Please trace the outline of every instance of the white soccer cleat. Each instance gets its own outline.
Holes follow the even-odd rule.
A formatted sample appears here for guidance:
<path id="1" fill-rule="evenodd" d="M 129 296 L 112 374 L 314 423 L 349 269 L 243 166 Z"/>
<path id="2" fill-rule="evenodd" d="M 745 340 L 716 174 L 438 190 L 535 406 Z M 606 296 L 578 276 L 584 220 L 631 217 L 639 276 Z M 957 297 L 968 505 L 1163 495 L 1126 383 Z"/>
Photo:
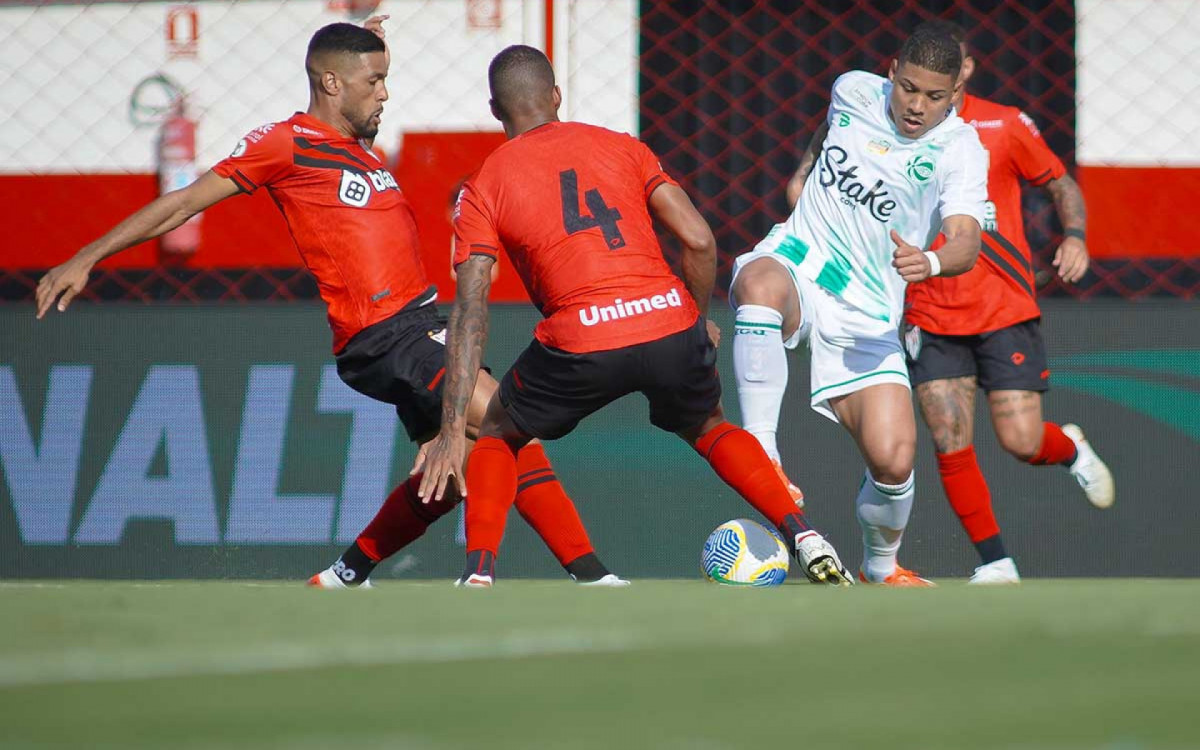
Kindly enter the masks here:
<path id="1" fill-rule="evenodd" d="M 307 582 L 308 586 L 316 588 L 333 590 L 342 589 L 371 589 L 373 586 L 369 579 L 364 581 L 358 585 L 351 585 L 344 581 L 332 567 L 330 567 L 312 576 Z"/>
<path id="2" fill-rule="evenodd" d="M 797 561 L 804 570 L 811 582 L 842 586 L 853 586 L 853 578 L 842 563 L 833 547 L 818 532 L 811 530 L 795 535 L 794 552 Z"/>
<path id="3" fill-rule="evenodd" d="M 489 589 L 493 587 L 493 577 L 489 575 L 474 573 L 457 580 L 454 584 L 455 587 L 481 589 Z"/>
<path id="4" fill-rule="evenodd" d="M 1011 557 L 1006 557 L 978 567 L 968 582 L 971 585 L 1013 585 L 1020 584 L 1021 580 L 1015 564 Z"/>
<path id="5" fill-rule="evenodd" d="M 629 580 L 623 579 L 614 574 L 610 573 L 601 578 L 593 581 L 576 581 L 580 586 L 591 587 L 624 587 L 632 584 Z"/>
<path id="6" fill-rule="evenodd" d="M 1083 489 L 1088 500 L 1093 506 L 1103 509 L 1111 507 L 1115 501 L 1115 484 L 1110 470 L 1095 452 L 1086 439 L 1080 427 L 1074 424 L 1064 424 L 1061 429 L 1075 444 L 1077 451 L 1076 460 L 1068 467 L 1071 474 Z"/>

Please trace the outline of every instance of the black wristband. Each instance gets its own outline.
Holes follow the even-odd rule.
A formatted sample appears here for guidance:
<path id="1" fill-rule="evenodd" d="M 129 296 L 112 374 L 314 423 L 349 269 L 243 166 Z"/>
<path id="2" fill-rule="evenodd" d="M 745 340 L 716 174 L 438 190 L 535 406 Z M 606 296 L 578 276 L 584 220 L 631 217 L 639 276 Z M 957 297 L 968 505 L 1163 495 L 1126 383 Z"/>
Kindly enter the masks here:
<path id="1" fill-rule="evenodd" d="M 1063 232 L 1064 237 L 1073 237 L 1082 241 L 1086 241 L 1085 231 L 1081 229 L 1069 228 Z"/>

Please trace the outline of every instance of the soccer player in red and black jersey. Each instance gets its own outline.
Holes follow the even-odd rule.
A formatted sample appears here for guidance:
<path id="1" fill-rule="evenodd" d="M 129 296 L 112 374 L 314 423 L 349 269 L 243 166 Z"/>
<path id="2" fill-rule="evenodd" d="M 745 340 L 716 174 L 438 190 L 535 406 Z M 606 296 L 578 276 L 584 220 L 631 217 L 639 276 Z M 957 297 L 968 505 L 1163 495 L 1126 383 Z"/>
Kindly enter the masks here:
<path id="1" fill-rule="evenodd" d="M 327 307 L 339 375 L 352 389 L 395 406 L 410 438 L 422 444 L 438 433 L 445 366 L 445 324 L 434 305 L 437 290 L 428 283 L 419 252 L 417 228 L 409 205 L 395 181 L 371 149 L 388 95 L 385 83 L 389 62 L 379 17 L 372 30 L 343 23 L 326 26 L 313 35 L 305 58 L 311 96 L 308 111 L 249 132 L 230 155 L 190 186 L 159 197 L 41 278 L 37 292 L 37 314 L 40 319 L 55 302 L 62 312 L 86 284 L 90 270 L 101 259 L 169 231 L 202 210 L 230 196 L 266 188 L 282 212 L 303 261 L 314 276 Z M 569 573 L 581 583 L 624 585 L 599 562 L 573 505 L 554 474 L 541 446 L 531 443 L 516 456 L 522 484 L 515 504 Z M 450 511 L 461 498 L 453 492 L 436 503 L 422 503 L 417 494 L 422 477 L 416 472 L 389 495 L 375 518 L 334 565 L 311 578 L 311 585 L 329 588 L 362 585 L 379 562 L 422 535 L 431 523 Z M 480 372 L 459 429 L 474 436 L 497 383 L 485 372 Z"/>
<path id="2" fill-rule="evenodd" d="M 490 587 L 507 511 L 519 486 L 519 454 L 533 438 L 555 439 L 566 435 L 585 417 L 626 394 L 640 392 L 648 399 L 651 424 L 681 436 L 735 489 L 779 529 L 810 579 L 817 582 L 849 584 L 852 580 L 830 545 L 809 526 L 764 450 L 751 435 L 725 421 L 721 410 L 715 348 L 718 332 L 704 317 L 715 277 L 716 244 L 709 226 L 645 145 L 631 136 L 582 124 L 560 122 L 556 114 L 562 98 L 547 57 L 535 48 L 516 44 L 493 58 L 488 73 L 492 110 L 509 138 L 463 186 L 454 222 L 458 291 L 449 329 L 446 385 L 440 436 L 429 446 L 420 493 L 435 504 L 448 491 L 470 492 L 466 514 L 468 565 L 460 584 Z M 508 371 L 490 402 L 464 474 L 465 422 L 486 335 L 490 272 L 503 248 L 544 318 L 535 331 L 534 340 Z M 679 238 L 683 247 L 682 282 L 670 271 L 653 230 L 651 213 Z"/>
<path id="3" fill-rule="evenodd" d="M 948 22 L 930 21 L 945 28 L 961 44 L 964 60 L 956 112 L 975 128 L 990 158 L 988 181 L 989 202 L 978 263 L 970 272 L 950 278 L 938 277 L 908 288 L 905 339 L 911 377 L 922 413 L 934 439 L 942 483 L 950 503 L 978 551 L 982 562 L 971 579 L 973 583 L 1018 583 L 1017 567 L 1004 548 L 988 489 L 973 449 L 974 398 L 978 386 L 986 392 L 995 432 L 1003 448 L 1019 460 L 1036 465 L 1058 464 L 1068 467 L 1093 505 L 1105 509 L 1115 501 L 1112 475 L 1087 442 L 1078 426 L 1043 421 L 1041 394 L 1047 390 L 1049 374 L 1029 248 L 1021 219 L 1021 181 L 1046 188 L 1052 196 L 1066 236 L 1052 260 L 1061 278 L 1069 284 L 1082 278 L 1088 268 L 1085 203 L 1079 187 L 1042 139 L 1034 122 L 1024 112 L 965 93 L 965 84 L 976 64 L 968 54 L 962 29 Z"/>

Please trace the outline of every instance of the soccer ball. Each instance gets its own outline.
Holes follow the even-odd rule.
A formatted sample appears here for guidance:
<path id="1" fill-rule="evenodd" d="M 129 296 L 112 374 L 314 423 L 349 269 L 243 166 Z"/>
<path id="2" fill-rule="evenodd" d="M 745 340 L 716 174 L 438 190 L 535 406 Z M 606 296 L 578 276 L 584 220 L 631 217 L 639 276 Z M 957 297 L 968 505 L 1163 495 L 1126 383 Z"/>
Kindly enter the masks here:
<path id="1" fill-rule="evenodd" d="M 775 586 L 784 582 L 789 568 L 789 555 L 786 547 L 776 534 L 758 523 L 747 519 L 738 519 L 726 522 L 715 529 L 704 544 L 701 562 L 704 573 L 711 580 L 720 584 L 754 586 Z"/>

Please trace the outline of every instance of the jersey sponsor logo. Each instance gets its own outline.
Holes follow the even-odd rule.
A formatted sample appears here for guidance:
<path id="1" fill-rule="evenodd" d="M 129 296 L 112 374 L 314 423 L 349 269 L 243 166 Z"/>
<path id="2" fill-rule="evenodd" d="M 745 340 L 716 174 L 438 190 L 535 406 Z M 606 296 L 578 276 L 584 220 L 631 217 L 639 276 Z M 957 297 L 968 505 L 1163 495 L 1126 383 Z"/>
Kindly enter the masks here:
<path id="1" fill-rule="evenodd" d="M 919 184 L 926 182 L 933 176 L 935 167 L 934 163 L 927 154 L 915 154 L 908 162 L 905 167 L 906 174 L 910 179 Z"/>
<path id="2" fill-rule="evenodd" d="M 263 139 L 274 127 L 275 123 L 269 123 L 253 130 L 247 134 L 246 139 L 251 143 L 257 143 Z"/>
<path id="3" fill-rule="evenodd" d="M 1040 132 L 1033 119 L 1023 112 L 1019 112 L 1018 115 L 1019 120 L 1026 125 L 1026 126 L 1034 136 L 1040 136 Z"/>
<path id="4" fill-rule="evenodd" d="M 673 288 L 667 293 L 626 301 L 619 298 L 615 299 L 612 304 L 604 306 L 593 305 L 589 308 L 579 310 L 579 316 L 582 324 L 587 327 L 594 326 L 600 323 L 647 314 L 659 310 L 682 307 L 684 303 L 678 290 Z"/>
<path id="5" fill-rule="evenodd" d="M 858 101 L 861 104 L 866 107 L 871 107 L 874 103 L 875 99 L 874 92 L 860 88 L 855 88 L 850 93 L 851 97 Z"/>
<path id="6" fill-rule="evenodd" d="M 997 209 L 995 203 L 990 200 L 984 201 L 984 211 L 982 231 L 998 231 L 997 216 Z"/>
<path id="7" fill-rule="evenodd" d="M 977 129 L 997 129 L 1003 127 L 1004 121 L 1000 119 L 994 119 L 990 120 L 971 120 L 967 123 Z"/>
<path id="8" fill-rule="evenodd" d="M 380 169 L 372 172 L 364 173 L 348 170 L 342 170 L 338 197 L 344 204 L 357 208 L 365 207 L 369 201 L 373 186 L 375 192 L 382 192 L 391 189 L 399 189 L 394 177 L 385 169 Z"/>
<path id="9" fill-rule="evenodd" d="M 851 119 L 848 114 L 843 112 L 839 114 L 837 124 L 841 127 L 848 127 L 851 123 Z"/>
<path id="10" fill-rule="evenodd" d="M 890 142 L 880 139 L 876 139 L 870 141 L 867 145 L 867 150 L 874 154 L 882 156 L 887 154 L 891 148 Z"/>
<path id="11" fill-rule="evenodd" d="M 246 151 L 248 146 L 247 139 L 243 138 L 237 144 L 231 153 L 229 157 L 234 158 L 242 156 Z"/>
<path id="12" fill-rule="evenodd" d="M 369 200 L 371 193 L 370 184 L 363 175 L 349 170 L 342 170 L 338 198 L 345 204 L 358 208 L 365 207 Z"/>
<path id="13" fill-rule="evenodd" d="M 842 196 L 838 199 L 844 204 L 856 209 L 860 205 L 868 208 L 872 217 L 881 222 L 886 222 L 891 216 L 898 203 L 886 197 L 889 194 L 882 180 L 878 180 L 869 188 L 862 182 L 856 180 L 859 168 L 855 165 L 845 166 L 850 156 L 845 150 L 837 146 L 828 146 L 824 151 L 820 165 L 818 178 L 821 185 L 826 188 L 835 188 Z"/>
<path id="14" fill-rule="evenodd" d="M 293 131 L 299 134 L 309 135 L 314 136 L 321 136 L 321 133 L 298 125 L 293 125 Z"/>

